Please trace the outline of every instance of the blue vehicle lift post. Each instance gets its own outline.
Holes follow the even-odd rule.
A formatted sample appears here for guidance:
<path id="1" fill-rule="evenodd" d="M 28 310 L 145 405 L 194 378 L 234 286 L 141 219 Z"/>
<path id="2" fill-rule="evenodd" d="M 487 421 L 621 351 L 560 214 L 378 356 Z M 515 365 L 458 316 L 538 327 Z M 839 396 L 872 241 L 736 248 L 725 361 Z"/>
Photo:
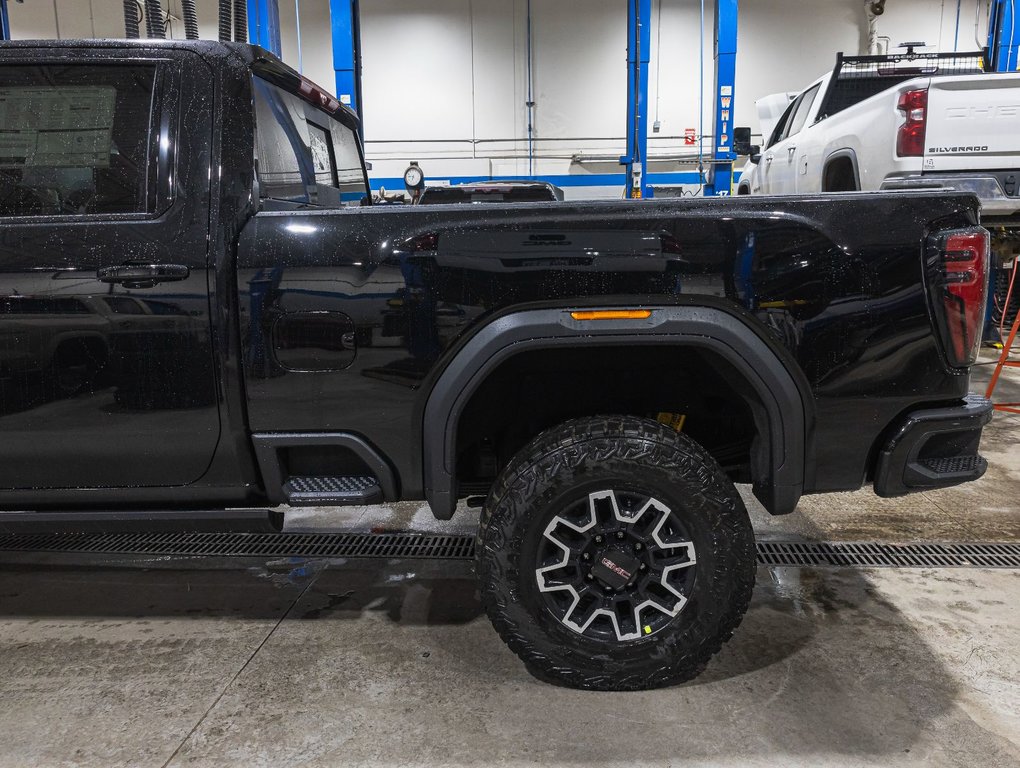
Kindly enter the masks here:
<path id="1" fill-rule="evenodd" d="M 652 7 L 651 0 L 628 0 L 628 57 L 627 127 L 626 132 L 626 155 L 620 158 L 620 163 L 626 166 L 625 194 L 629 198 L 651 197 L 651 188 L 647 182 L 647 144 L 648 66 L 650 58 Z"/>
<path id="2" fill-rule="evenodd" d="M 0 40 L 11 40 L 10 32 L 7 0 L 0 0 Z"/>
<path id="3" fill-rule="evenodd" d="M 993 70 L 997 72 L 1010 72 L 1017 71 L 1020 64 L 1020 16 L 1013 0 L 991 0 L 989 10 L 989 26 L 988 41 L 989 59 Z"/>
<path id="4" fill-rule="evenodd" d="M 354 110 L 362 118 L 362 105 L 360 47 L 359 0 L 329 0 L 331 23 L 333 62 L 335 74 L 336 95 L 340 102 Z"/>
<path id="5" fill-rule="evenodd" d="M 732 150 L 732 133 L 735 98 L 735 68 L 737 48 L 738 0 L 717 0 L 715 12 L 715 46 L 715 83 L 712 95 L 714 106 L 714 133 L 710 181 L 704 187 L 704 196 L 730 195 L 732 180 L 732 163 L 736 158 Z"/>
<path id="6" fill-rule="evenodd" d="M 249 39 L 251 43 L 261 46 L 279 57 L 282 52 L 278 0 L 247 0 L 247 8 Z"/>

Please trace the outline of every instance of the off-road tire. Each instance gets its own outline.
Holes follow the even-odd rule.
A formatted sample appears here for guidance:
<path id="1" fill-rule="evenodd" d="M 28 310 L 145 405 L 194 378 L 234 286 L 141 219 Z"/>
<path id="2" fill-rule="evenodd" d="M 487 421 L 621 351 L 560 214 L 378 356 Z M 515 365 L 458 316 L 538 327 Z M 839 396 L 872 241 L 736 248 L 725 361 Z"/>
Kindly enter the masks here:
<path id="1" fill-rule="evenodd" d="M 715 460 L 693 439 L 653 420 L 624 416 L 574 419 L 542 434 L 521 450 L 499 475 L 484 505 L 478 534 L 477 559 L 482 603 L 498 634 L 536 677 L 548 682 L 578 688 L 602 690 L 640 690 L 675 684 L 695 678 L 733 633 L 750 604 L 755 572 L 754 535 L 741 497 Z M 696 549 L 695 576 L 688 601 L 678 615 L 652 636 L 622 641 L 592 639 L 564 625 L 543 602 L 536 581 L 536 556 L 545 528 L 565 499 L 593 488 L 642 487 L 678 511 Z"/>

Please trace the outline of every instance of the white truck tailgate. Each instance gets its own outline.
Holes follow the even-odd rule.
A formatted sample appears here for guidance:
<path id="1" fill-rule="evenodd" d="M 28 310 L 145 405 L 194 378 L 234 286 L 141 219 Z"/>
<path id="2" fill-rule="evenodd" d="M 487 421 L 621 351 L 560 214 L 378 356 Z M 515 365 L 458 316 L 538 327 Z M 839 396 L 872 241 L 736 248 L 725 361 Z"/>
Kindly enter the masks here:
<path id="1" fill-rule="evenodd" d="M 1020 169 L 1020 72 L 1014 73 L 937 77 L 930 78 L 923 170 L 927 172 L 948 171 Z"/>

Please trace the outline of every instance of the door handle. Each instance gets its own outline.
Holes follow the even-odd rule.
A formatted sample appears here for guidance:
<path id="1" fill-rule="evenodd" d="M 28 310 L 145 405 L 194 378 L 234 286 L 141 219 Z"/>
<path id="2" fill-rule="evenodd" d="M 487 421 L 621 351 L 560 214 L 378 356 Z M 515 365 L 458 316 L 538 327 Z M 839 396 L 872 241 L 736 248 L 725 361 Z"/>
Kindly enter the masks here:
<path id="1" fill-rule="evenodd" d="M 176 264 L 125 264 L 122 265 L 102 267 L 97 270 L 97 280 L 106 283 L 119 283 L 124 284 L 128 287 L 151 287 L 160 282 L 178 281 L 186 279 L 191 271 L 188 266 Z"/>
<path id="2" fill-rule="evenodd" d="M 788 152 L 790 157 L 792 158 L 796 150 L 796 146 L 790 146 L 792 147 L 788 147 Z"/>
<path id="3" fill-rule="evenodd" d="M 767 163 L 771 163 L 773 161 L 774 155 L 771 153 L 765 155 L 765 160 Z"/>

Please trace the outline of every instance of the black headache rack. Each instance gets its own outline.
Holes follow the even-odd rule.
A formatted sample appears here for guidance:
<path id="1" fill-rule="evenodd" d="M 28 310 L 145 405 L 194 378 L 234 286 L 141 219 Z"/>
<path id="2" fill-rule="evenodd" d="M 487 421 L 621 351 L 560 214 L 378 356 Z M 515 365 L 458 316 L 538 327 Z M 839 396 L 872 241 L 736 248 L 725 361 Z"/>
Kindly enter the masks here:
<path id="1" fill-rule="evenodd" d="M 842 52 L 838 53 L 834 72 L 818 115 L 818 120 L 831 116 L 887 89 L 900 82 L 917 77 L 981 74 L 989 71 L 987 51 L 932 53 L 914 52 L 914 44 L 908 44 L 906 53 L 860 56 L 845 56 Z"/>

